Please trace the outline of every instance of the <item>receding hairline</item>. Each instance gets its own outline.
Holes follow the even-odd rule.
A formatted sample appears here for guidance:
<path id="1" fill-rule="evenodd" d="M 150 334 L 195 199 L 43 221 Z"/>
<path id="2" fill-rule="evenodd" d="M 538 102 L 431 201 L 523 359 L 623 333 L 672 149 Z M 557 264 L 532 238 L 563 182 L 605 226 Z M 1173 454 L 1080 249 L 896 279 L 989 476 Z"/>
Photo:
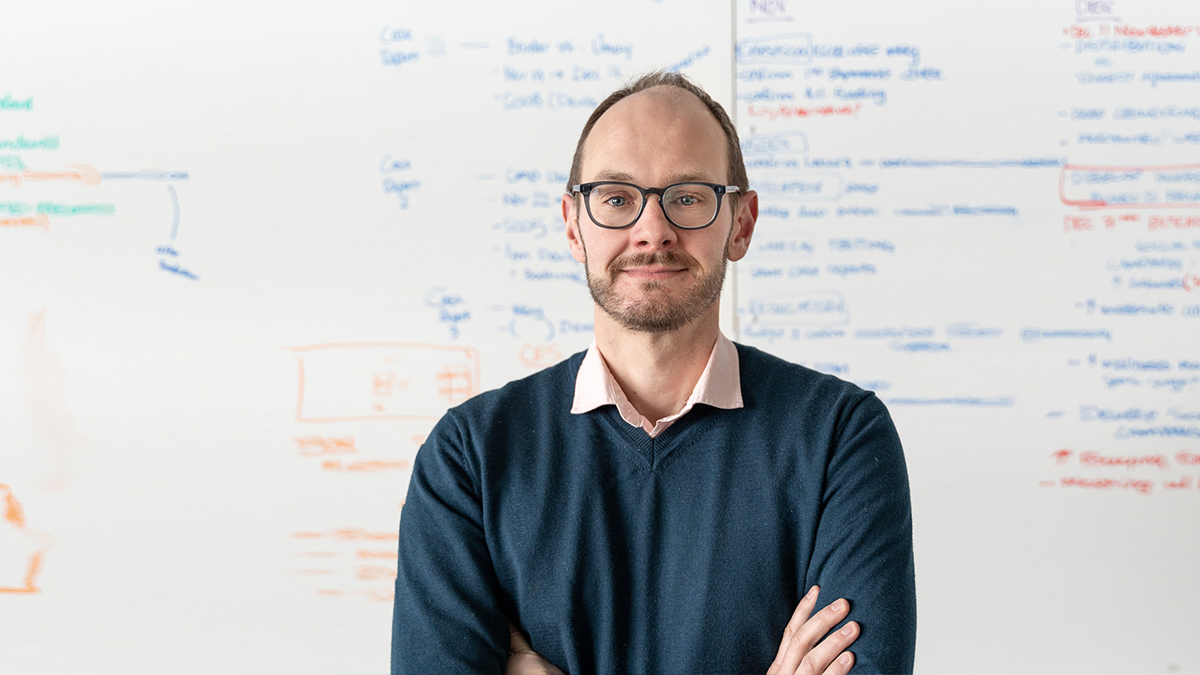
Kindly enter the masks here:
<path id="1" fill-rule="evenodd" d="M 615 102 L 602 113 L 596 120 L 594 125 L 589 129 L 588 138 L 595 129 L 613 110 L 621 107 L 628 102 L 634 102 L 645 101 L 652 98 L 658 98 L 668 100 L 674 104 L 688 102 L 697 113 L 701 113 L 704 118 L 714 122 L 724 142 L 725 137 L 721 122 L 712 112 L 701 98 L 691 91 L 669 84 L 660 84 L 649 88 L 637 91 L 626 96 Z"/>
<path id="2" fill-rule="evenodd" d="M 594 128 L 609 110 L 628 98 L 632 98 L 642 93 L 653 92 L 679 98 L 679 93 L 671 90 L 678 90 L 692 95 L 718 124 L 725 141 L 726 182 L 737 185 L 744 193 L 748 188 L 748 179 L 736 128 L 725 109 L 697 84 L 681 73 L 661 70 L 644 75 L 615 91 L 597 106 L 585 124 L 575 148 L 567 190 L 571 192 L 571 185 L 579 182 L 582 178 L 581 171 L 584 147 Z"/>
<path id="3" fill-rule="evenodd" d="M 581 157 L 580 168 L 582 170 L 583 159 L 587 156 L 587 148 L 598 128 L 603 132 L 606 118 L 612 120 L 609 114 L 630 100 L 635 104 L 654 96 L 671 102 L 672 107 L 683 108 L 676 103 L 688 102 L 684 104 L 691 107 L 697 118 L 705 120 L 712 125 L 707 127 L 710 132 L 716 131 L 714 137 L 719 143 L 722 156 L 719 160 L 727 165 L 729 160 L 725 133 L 720 121 L 715 117 L 701 98 L 692 92 L 677 86 L 662 84 L 635 92 L 617 101 L 598 118 L 590 129 L 581 146 L 584 151 Z M 698 174 L 689 171 L 679 175 L 681 181 L 697 179 Z M 723 167 L 727 175 L 729 172 L 727 167 Z"/>

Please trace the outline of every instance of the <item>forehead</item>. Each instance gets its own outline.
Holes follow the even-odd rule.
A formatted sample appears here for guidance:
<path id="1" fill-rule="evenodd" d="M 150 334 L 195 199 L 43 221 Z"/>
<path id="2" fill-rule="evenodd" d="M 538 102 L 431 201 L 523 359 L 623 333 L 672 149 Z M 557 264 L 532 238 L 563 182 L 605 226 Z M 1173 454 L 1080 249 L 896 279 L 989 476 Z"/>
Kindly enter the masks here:
<path id="1" fill-rule="evenodd" d="M 677 87 L 659 86 L 631 95 L 615 104 L 599 118 L 585 142 L 581 172 L 584 182 L 621 174 L 649 184 L 660 185 L 673 178 L 703 179 L 721 183 L 727 178 L 726 138 L 718 121 L 698 97 Z"/>

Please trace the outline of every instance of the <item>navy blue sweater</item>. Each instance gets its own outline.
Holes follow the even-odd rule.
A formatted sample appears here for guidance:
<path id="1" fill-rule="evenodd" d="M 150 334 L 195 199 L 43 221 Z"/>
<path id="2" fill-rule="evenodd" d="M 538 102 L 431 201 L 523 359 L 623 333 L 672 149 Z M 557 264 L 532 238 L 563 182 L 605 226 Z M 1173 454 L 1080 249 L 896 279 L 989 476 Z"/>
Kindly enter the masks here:
<path id="1" fill-rule="evenodd" d="M 744 408 L 725 411 L 700 404 L 655 439 L 624 422 L 612 405 L 581 415 L 569 414 L 582 353 L 539 373 L 467 401 L 445 414 L 417 455 L 400 526 L 392 650 L 392 673 L 503 673 L 509 651 L 509 619 L 526 631 L 533 649 L 568 673 L 766 673 L 795 605 L 813 583 L 821 586 L 820 606 L 844 596 L 863 632 L 851 649 L 856 655 L 855 674 L 912 672 L 916 619 L 909 488 L 901 445 L 884 406 L 871 392 L 738 344 Z"/>

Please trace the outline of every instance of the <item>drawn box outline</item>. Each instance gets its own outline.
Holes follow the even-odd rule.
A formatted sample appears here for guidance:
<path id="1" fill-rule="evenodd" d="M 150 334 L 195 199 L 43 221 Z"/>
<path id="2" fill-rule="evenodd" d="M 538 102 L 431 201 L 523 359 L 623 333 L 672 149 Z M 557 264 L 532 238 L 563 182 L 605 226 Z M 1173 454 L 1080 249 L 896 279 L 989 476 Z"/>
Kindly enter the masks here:
<path id="1" fill-rule="evenodd" d="M 746 307 L 738 307 L 738 314 L 752 317 L 748 325 L 756 325 L 768 328 L 833 327 L 848 326 L 851 322 L 851 317 L 845 296 L 839 289 L 824 289 L 806 290 L 795 293 L 781 293 L 770 296 L 750 298 Z M 762 318 L 769 315 L 755 313 L 750 308 L 750 303 L 772 300 L 777 298 L 810 297 L 816 297 L 823 294 L 835 297 L 841 304 L 841 320 L 834 323 L 804 320 L 768 319 Z"/>
<path id="2" fill-rule="evenodd" d="M 814 55 L 814 42 L 812 33 L 802 32 L 791 32 L 771 35 L 767 36 L 751 37 L 735 42 L 734 47 L 735 66 L 780 65 L 811 65 L 815 62 Z M 788 41 L 798 39 L 805 43 L 807 58 L 769 57 L 747 57 L 742 54 L 743 47 L 750 47 Z"/>
<path id="3" fill-rule="evenodd" d="M 790 197 L 771 192 L 768 188 L 763 187 L 764 184 L 782 184 L 786 179 L 751 180 L 751 189 L 771 196 L 776 202 L 797 203 L 828 203 L 840 201 L 844 196 L 846 180 L 841 174 L 819 171 L 810 171 L 806 170 L 798 172 L 787 174 L 788 178 L 800 179 L 816 177 L 837 180 L 836 194 L 826 197 L 819 197 L 807 198 L 803 196 Z"/>
<path id="4" fill-rule="evenodd" d="M 809 231 L 798 231 L 789 236 L 785 233 L 764 242 L 760 241 L 757 245 L 752 243 L 750 252 L 755 255 L 755 262 L 762 260 L 776 261 L 780 260 L 799 261 L 810 261 L 817 252 L 817 236 Z M 811 244 L 812 251 L 802 256 L 792 253 L 763 250 L 761 246 L 781 240 L 792 241 L 801 241 Z"/>
<path id="5" fill-rule="evenodd" d="M 358 342 L 354 343 L 324 343 L 300 347 L 287 348 L 296 354 L 298 370 L 298 388 L 296 412 L 296 421 L 306 423 L 320 423 L 366 421 L 436 421 L 440 416 L 422 415 L 359 415 L 324 417 L 304 417 L 303 412 L 305 392 L 305 375 L 304 354 L 324 350 L 381 349 L 429 349 L 446 352 L 460 352 L 467 358 L 472 367 L 472 382 L 467 394 L 468 398 L 479 394 L 480 372 L 480 356 L 478 350 L 472 347 L 456 347 L 432 344 L 395 342 Z"/>
<path id="6" fill-rule="evenodd" d="M 809 151 L 809 143 L 806 132 L 802 130 L 791 130 L 747 135 L 741 138 L 739 144 L 744 157 L 773 157 L 777 155 L 791 156 L 798 155 L 806 155 Z M 790 142 L 787 150 L 771 150 L 759 151 L 754 148 L 757 142 L 769 142 L 781 139 L 788 140 L 799 137 L 802 142 L 800 148 L 792 148 Z"/>
<path id="7" fill-rule="evenodd" d="M 1082 210 L 1125 209 L 1143 209 L 1162 208 L 1183 209 L 1200 208 L 1200 202 L 1159 203 L 1153 204 L 1108 204 L 1102 201 L 1092 200 L 1074 200 L 1068 199 L 1065 193 L 1067 171 L 1131 172 L 1129 171 L 1148 172 L 1183 171 L 1200 169 L 1200 164 L 1162 165 L 1139 166 L 1135 165 L 1087 165 L 1063 164 L 1060 170 L 1058 185 L 1060 201 L 1067 206 L 1075 206 Z"/>

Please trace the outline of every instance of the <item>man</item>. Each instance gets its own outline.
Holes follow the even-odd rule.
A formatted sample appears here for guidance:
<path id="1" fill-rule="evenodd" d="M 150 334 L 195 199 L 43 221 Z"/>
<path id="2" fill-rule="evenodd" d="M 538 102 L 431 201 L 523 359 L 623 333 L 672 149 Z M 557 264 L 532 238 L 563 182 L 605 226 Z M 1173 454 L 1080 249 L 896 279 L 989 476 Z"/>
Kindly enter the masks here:
<path id="1" fill-rule="evenodd" d="M 718 330 L 718 299 L 727 262 L 746 255 L 757 215 L 757 196 L 749 190 L 735 131 L 723 109 L 685 77 L 656 72 L 615 93 L 595 110 L 580 139 L 562 206 L 571 252 L 584 265 L 595 305 L 595 343 L 589 350 L 537 374 L 475 398 L 446 413 L 418 454 L 401 522 L 393 636 L 393 673 L 501 672 L 511 664 L 577 673 L 846 672 L 911 672 L 915 637 L 915 602 L 908 483 L 900 444 L 885 408 L 872 393 L 729 341 Z M 818 587 L 836 602 L 810 618 Z M 847 616 L 849 600 L 856 619 L 817 643 Z"/>

